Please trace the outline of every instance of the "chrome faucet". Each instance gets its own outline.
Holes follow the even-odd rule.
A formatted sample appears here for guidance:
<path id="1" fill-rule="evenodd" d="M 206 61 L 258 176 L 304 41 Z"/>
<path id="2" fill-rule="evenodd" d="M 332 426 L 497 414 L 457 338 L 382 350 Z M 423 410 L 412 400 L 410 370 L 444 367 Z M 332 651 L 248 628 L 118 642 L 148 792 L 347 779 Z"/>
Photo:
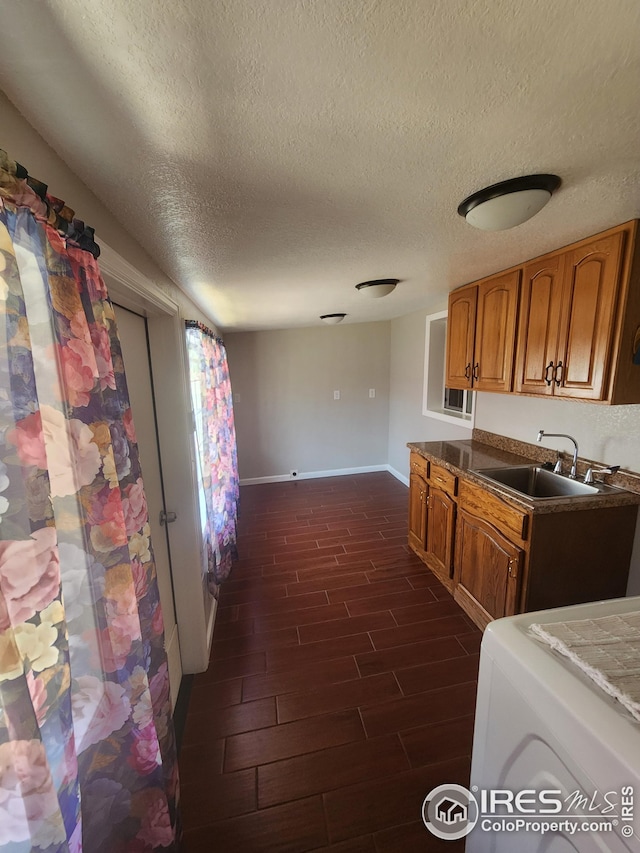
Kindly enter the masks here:
<path id="1" fill-rule="evenodd" d="M 543 430 L 539 430 L 537 438 L 537 442 L 541 442 L 543 437 L 563 437 L 568 439 L 573 442 L 574 448 L 572 464 L 570 471 L 569 478 L 576 479 L 577 473 L 578 443 L 573 437 L 567 434 L 557 434 L 547 433 Z"/>
<path id="2" fill-rule="evenodd" d="M 584 484 L 592 484 L 596 481 L 594 475 L 599 473 L 604 475 L 609 474 L 615 474 L 620 468 L 619 464 L 615 466 L 610 466 L 596 469 L 589 467 L 585 475 L 584 480 Z"/>

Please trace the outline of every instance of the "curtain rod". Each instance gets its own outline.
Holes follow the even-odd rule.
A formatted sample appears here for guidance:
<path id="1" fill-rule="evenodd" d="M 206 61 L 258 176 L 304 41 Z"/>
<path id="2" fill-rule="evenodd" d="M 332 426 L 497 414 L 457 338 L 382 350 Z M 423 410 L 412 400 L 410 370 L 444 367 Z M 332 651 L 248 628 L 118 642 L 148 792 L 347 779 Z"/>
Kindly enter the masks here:
<path id="1" fill-rule="evenodd" d="M 220 344 L 224 345 L 223 339 L 213 331 L 201 322 L 193 320 L 185 320 L 185 324 L 187 328 L 196 328 L 205 334 L 213 339 Z"/>

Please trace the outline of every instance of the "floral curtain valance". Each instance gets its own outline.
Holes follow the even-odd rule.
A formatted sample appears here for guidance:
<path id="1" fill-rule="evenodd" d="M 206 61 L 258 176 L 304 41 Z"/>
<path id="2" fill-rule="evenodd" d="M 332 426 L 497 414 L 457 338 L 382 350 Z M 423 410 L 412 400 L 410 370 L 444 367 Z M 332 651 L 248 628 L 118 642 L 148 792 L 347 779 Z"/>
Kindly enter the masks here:
<path id="1" fill-rule="evenodd" d="M 25 203 L 36 217 L 50 225 L 75 245 L 90 253 L 97 259 L 100 254 L 100 249 L 94 238 L 95 230 L 76 217 L 75 211 L 68 207 L 65 202 L 48 194 L 48 186 L 41 181 L 32 177 L 22 165 L 9 159 L 5 151 L 0 149 L 0 185 L 17 204 Z"/>
<path id="2" fill-rule="evenodd" d="M 3 154 L 0 159 L 0 603 L 0 851 L 11 853 L 140 853 L 177 850 L 178 778 L 162 618 L 139 455 L 113 310 L 93 254 L 77 245 L 79 228 L 63 230 L 51 212 L 65 204 L 34 191 L 20 169 Z"/>
<path id="3" fill-rule="evenodd" d="M 226 352 L 223 342 L 207 327 L 195 321 L 188 321 L 186 331 L 192 401 L 195 423 L 195 436 L 199 469 L 200 499 L 203 512 L 203 533 L 207 555 L 208 584 L 211 594 L 217 597 L 219 585 L 230 576 L 233 560 L 237 557 L 236 530 L 239 494 L 239 485 L 236 441 L 231 387 Z"/>

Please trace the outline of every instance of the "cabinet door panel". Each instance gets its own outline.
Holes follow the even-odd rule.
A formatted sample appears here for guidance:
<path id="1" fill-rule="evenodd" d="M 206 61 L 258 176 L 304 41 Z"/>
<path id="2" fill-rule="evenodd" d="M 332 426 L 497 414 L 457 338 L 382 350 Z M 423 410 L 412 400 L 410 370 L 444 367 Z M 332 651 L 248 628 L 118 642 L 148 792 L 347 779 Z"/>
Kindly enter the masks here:
<path id="1" fill-rule="evenodd" d="M 476 316 L 477 286 L 463 288 L 450 294 L 448 311 L 447 328 L 446 387 L 465 390 L 471 387 L 473 362 Z"/>
<path id="2" fill-rule="evenodd" d="M 547 260 L 535 262 L 524 267 L 519 322 L 517 363 L 515 391 L 531 394 L 552 395 L 554 390 L 554 369 L 557 362 L 557 353 L 562 297 L 562 274 L 564 265 L 562 256 L 558 255 Z"/>
<path id="3" fill-rule="evenodd" d="M 594 399 L 603 399 L 606 395 L 606 383 L 609 365 L 609 349 L 612 336 L 623 241 L 624 234 L 619 233 L 567 253 L 566 258 L 565 286 L 563 294 L 563 322 L 564 336 L 560 343 L 558 358 L 563 363 L 555 389 L 555 395 Z"/>
<path id="4" fill-rule="evenodd" d="M 410 478 L 409 501 L 409 543 L 421 551 L 425 551 L 426 545 L 427 526 L 426 511 L 427 483 L 420 474 L 415 473 L 411 473 Z"/>
<path id="5" fill-rule="evenodd" d="M 498 532 L 495 528 L 463 509 L 458 510 L 458 528 L 456 544 L 456 582 L 492 618 L 498 618 L 515 613 L 518 576 L 522 551 Z"/>
<path id="6" fill-rule="evenodd" d="M 512 384 L 520 278 L 520 269 L 495 277 L 478 285 L 478 293 L 473 387 L 477 390 L 500 392 L 507 392 L 511 390 Z"/>
<path id="7" fill-rule="evenodd" d="M 427 513 L 427 553 L 432 556 L 429 564 L 436 572 L 447 578 L 453 578 L 453 551 L 456 504 L 443 490 L 431 486 L 429 490 Z"/>

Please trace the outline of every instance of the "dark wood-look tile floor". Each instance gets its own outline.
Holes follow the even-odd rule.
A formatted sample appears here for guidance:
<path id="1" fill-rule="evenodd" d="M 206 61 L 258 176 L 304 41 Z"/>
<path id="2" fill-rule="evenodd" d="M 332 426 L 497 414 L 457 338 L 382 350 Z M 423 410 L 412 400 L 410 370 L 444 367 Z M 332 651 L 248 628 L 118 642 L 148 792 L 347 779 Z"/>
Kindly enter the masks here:
<path id="1" fill-rule="evenodd" d="M 463 849 L 462 842 L 441 842 L 429 835 L 419 818 L 422 801 L 433 786 L 449 782 L 468 785 L 480 633 L 430 572 L 407 548 L 407 489 L 388 473 L 371 474 L 242 487 L 238 562 L 220 597 L 209 670 L 194 679 L 180 759 L 185 853 L 229 853 L 329 851 L 336 853 L 383 853 Z"/>

